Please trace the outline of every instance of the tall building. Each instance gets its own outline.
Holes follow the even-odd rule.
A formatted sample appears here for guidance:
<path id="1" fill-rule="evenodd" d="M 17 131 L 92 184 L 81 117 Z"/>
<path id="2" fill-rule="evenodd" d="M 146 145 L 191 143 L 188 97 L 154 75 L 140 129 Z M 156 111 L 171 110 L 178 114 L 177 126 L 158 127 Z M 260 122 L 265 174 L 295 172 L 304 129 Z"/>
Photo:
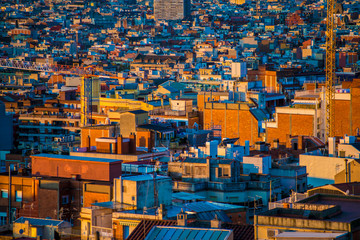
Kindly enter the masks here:
<path id="1" fill-rule="evenodd" d="M 190 0 L 154 0 L 154 11 L 155 19 L 158 20 L 162 19 L 165 20 L 180 20 L 190 16 L 191 12 L 191 5 Z"/>

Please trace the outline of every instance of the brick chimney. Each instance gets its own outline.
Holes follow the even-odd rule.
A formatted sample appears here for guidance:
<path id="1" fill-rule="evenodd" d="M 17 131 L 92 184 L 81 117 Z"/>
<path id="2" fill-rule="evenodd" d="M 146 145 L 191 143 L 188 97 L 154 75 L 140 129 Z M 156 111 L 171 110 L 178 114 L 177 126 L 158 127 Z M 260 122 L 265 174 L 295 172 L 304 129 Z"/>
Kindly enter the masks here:
<path id="1" fill-rule="evenodd" d="M 177 213 L 177 225 L 180 226 L 187 226 L 187 215 L 182 208 L 181 211 L 178 215 Z"/>
<path id="2" fill-rule="evenodd" d="M 121 150 L 123 150 L 122 147 L 123 138 L 121 134 L 120 136 L 117 137 L 117 154 L 122 154 L 123 151 Z"/>
<path id="3" fill-rule="evenodd" d="M 215 213 L 215 217 L 212 221 L 211 219 L 211 228 L 215 228 L 220 229 L 222 225 L 222 223 L 218 218 L 216 214 Z"/>
<path id="4" fill-rule="evenodd" d="M 129 153 L 131 153 L 129 154 L 136 153 L 136 137 L 135 133 L 131 133 L 130 138 L 129 136 L 130 140 L 130 145 L 129 149 L 130 147 L 129 151 L 130 149 Z"/>
<path id="5" fill-rule="evenodd" d="M 298 150 L 302 150 L 304 147 L 304 136 L 300 135 L 298 135 Z"/>
<path id="6" fill-rule="evenodd" d="M 148 152 L 152 152 L 152 148 L 155 146 L 155 133 L 151 131 L 150 131 L 148 144 L 147 148 L 148 146 Z"/>
<path id="7" fill-rule="evenodd" d="M 158 211 L 160 219 L 164 219 L 165 215 L 166 217 L 166 212 L 165 205 L 164 204 L 160 204 L 160 208 L 159 206 Z"/>
<path id="8" fill-rule="evenodd" d="M 279 139 L 274 139 L 273 142 L 273 149 L 279 149 Z"/>
<path id="9" fill-rule="evenodd" d="M 291 140 L 291 136 L 292 135 L 288 134 L 286 136 L 286 148 L 291 149 L 292 147 Z"/>

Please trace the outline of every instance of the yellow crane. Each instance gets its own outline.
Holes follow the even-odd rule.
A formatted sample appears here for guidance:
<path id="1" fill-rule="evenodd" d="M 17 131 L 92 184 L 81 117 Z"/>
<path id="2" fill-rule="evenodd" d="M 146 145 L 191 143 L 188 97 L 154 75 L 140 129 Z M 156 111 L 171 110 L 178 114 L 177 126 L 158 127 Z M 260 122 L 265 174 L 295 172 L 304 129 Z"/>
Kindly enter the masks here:
<path id="1" fill-rule="evenodd" d="M 334 124 L 335 118 L 334 106 L 335 92 L 335 58 L 336 44 L 335 21 L 335 8 L 336 0 L 327 0 L 327 19 L 326 24 L 327 22 L 326 37 L 326 135 L 325 133 L 326 138 L 335 136 L 335 122 Z"/>

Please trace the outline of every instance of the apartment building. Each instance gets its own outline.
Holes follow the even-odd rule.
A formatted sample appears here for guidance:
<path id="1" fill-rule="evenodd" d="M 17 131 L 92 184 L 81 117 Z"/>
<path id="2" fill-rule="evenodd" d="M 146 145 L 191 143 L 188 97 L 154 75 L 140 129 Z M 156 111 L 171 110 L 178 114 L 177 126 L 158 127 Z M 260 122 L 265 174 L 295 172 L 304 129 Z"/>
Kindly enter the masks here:
<path id="1" fill-rule="evenodd" d="M 272 182 L 271 193 L 273 200 L 281 192 L 279 179 L 271 179 L 270 175 L 260 174 L 254 174 L 246 175 L 242 174 L 243 165 L 240 161 L 224 159 L 213 159 L 209 157 L 205 158 L 191 158 L 189 157 L 185 159 L 168 163 L 168 172 L 174 181 L 173 190 L 194 193 L 198 195 L 203 196 L 212 201 L 227 203 L 234 203 L 247 205 L 255 199 L 260 200 L 266 205 L 270 198 L 270 181 Z"/>
<path id="2" fill-rule="evenodd" d="M 189 0 L 155 0 L 154 3 L 154 11 L 155 19 L 158 20 L 181 20 L 185 18 L 190 16 L 191 12 L 191 1 Z"/>
<path id="3" fill-rule="evenodd" d="M 19 138 L 19 144 L 20 148 L 36 148 L 40 150 L 50 150 L 54 148 L 54 144 L 58 144 L 67 147 L 75 146 L 80 143 L 78 139 L 80 131 L 80 101 L 72 100 L 48 100 L 43 107 L 35 107 L 33 113 L 23 114 L 19 115 L 19 128 L 18 132 Z"/>
<path id="4" fill-rule="evenodd" d="M 274 119 L 264 122 L 264 127 L 266 130 L 266 139 L 269 143 L 275 139 L 279 139 L 280 142 L 286 142 L 286 134 L 297 135 L 306 135 L 320 138 L 323 141 L 325 141 L 326 114 L 325 93 L 325 89 L 314 89 L 298 92 L 296 93 L 291 105 L 284 107 L 277 107 L 274 115 Z M 356 109 L 360 102 L 360 92 L 359 79 L 355 79 L 351 82 L 344 82 L 342 86 L 338 86 L 335 91 L 334 109 L 335 113 L 334 127 L 335 131 L 335 136 L 340 137 L 347 135 L 360 135 L 360 113 Z"/>

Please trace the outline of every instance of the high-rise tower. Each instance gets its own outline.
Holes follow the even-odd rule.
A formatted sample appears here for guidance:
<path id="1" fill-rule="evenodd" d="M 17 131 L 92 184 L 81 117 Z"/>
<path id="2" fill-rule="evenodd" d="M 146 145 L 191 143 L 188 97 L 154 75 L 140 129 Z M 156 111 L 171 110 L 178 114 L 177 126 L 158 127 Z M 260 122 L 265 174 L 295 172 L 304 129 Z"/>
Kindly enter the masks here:
<path id="1" fill-rule="evenodd" d="M 158 20 L 180 20 L 190 16 L 191 12 L 191 5 L 190 0 L 154 0 L 154 11 L 155 19 Z"/>

